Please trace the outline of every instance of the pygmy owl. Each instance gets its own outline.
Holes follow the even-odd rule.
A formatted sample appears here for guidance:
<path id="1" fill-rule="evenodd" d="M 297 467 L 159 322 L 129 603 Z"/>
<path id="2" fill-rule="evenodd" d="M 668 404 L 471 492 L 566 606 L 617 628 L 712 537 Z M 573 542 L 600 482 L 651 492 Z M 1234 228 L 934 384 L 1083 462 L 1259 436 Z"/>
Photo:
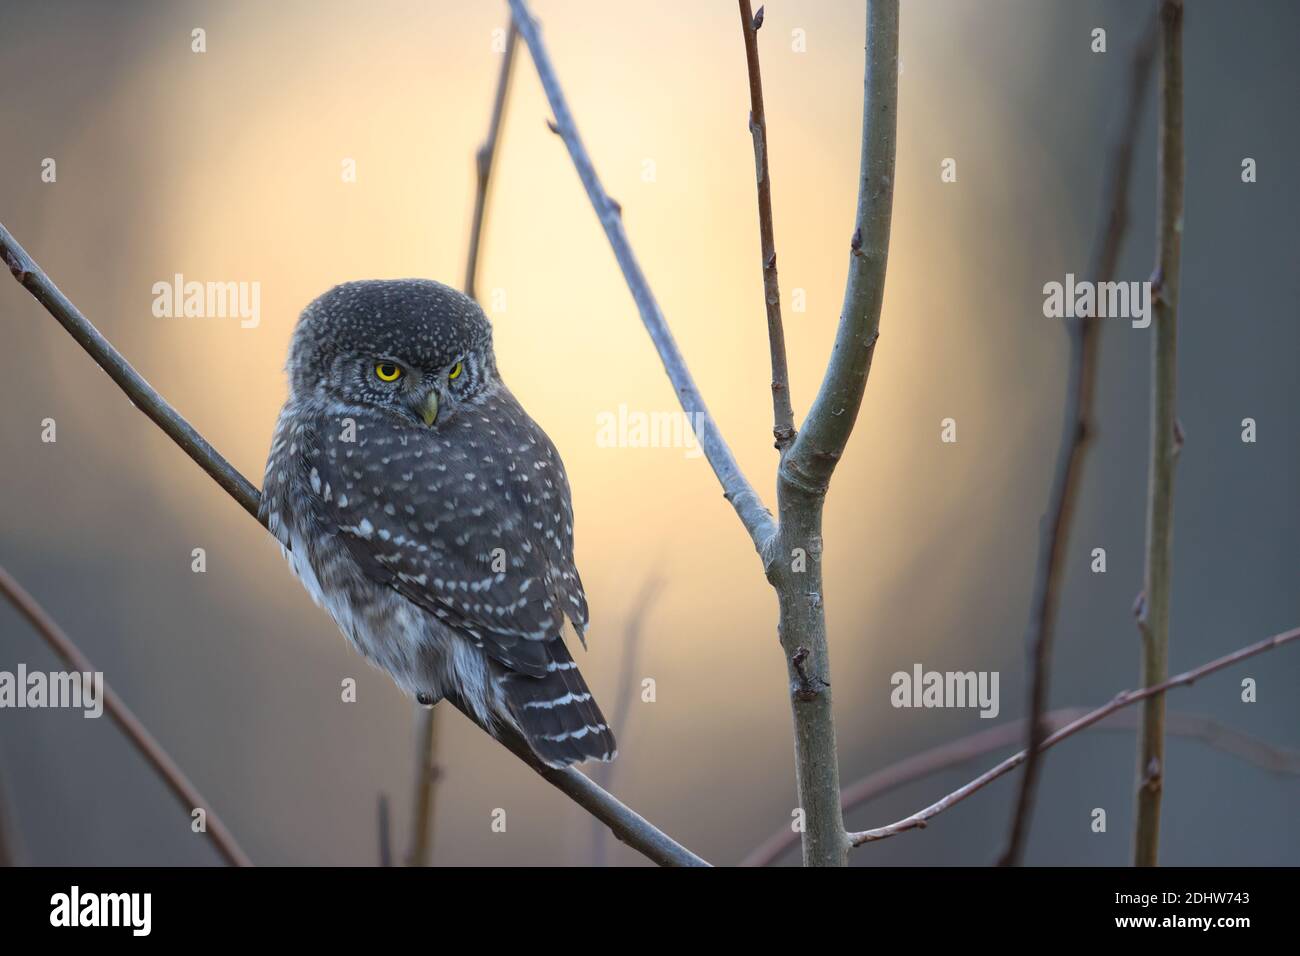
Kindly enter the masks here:
<path id="1" fill-rule="evenodd" d="M 312 598 L 329 612 L 356 650 L 424 704 L 454 694 L 488 727 L 515 726 L 544 763 L 554 766 L 615 757 L 614 737 L 561 638 L 567 618 L 582 640 L 588 623 L 587 602 L 573 556 L 574 534 L 570 486 L 557 449 L 505 386 L 496 367 L 490 322 L 474 300 L 435 281 L 411 279 L 349 282 L 327 291 L 304 310 L 293 334 L 288 361 L 289 396 L 278 420 L 266 469 L 260 513 Z"/>

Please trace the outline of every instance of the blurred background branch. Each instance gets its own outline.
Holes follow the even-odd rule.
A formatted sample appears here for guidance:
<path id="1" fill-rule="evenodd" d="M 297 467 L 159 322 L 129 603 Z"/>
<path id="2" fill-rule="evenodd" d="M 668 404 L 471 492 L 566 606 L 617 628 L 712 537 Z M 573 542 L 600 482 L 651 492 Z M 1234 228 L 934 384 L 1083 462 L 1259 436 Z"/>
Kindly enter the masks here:
<path id="1" fill-rule="evenodd" d="M 614 708 L 610 723 L 617 741 L 624 741 L 634 700 L 639 698 L 637 676 L 641 648 L 646 628 L 646 620 L 664 584 L 660 577 L 652 575 L 643 585 L 629 612 L 625 627 L 619 678 L 613 698 Z M 607 828 L 593 824 L 592 842 L 593 862 L 596 866 L 608 866 Z M 596 763 L 592 772 L 592 779 L 605 790 L 612 791 L 613 780 L 618 768 L 618 761 Z"/>
<path id="2" fill-rule="evenodd" d="M 105 681 L 102 688 L 104 709 L 177 798 L 188 816 L 196 809 L 202 809 L 206 817 L 206 833 L 222 857 L 232 866 L 252 866 L 251 862 L 209 803 L 165 750 Z M 37 601 L 4 568 L 0 566 L 0 592 L 36 630 L 55 653 L 73 671 L 87 674 L 96 673 L 96 668 Z"/>
<path id="3" fill-rule="evenodd" d="M 1008 722 L 922 751 L 874 772 L 843 789 L 840 804 L 846 814 L 877 798 L 911 783 L 948 770 L 1013 744 L 1025 736 L 1028 719 Z M 1210 748 L 1222 752 L 1273 773 L 1300 776 L 1300 752 L 1276 746 L 1227 726 L 1208 716 L 1175 711 L 1167 713 L 1167 730 L 1170 734 L 1201 742 Z M 776 830 L 741 862 L 740 866 L 766 866 L 775 863 L 799 842 L 799 835 L 787 825 Z M 1101 731 L 1134 731 L 1138 723 L 1138 715 L 1122 709 L 1111 714 L 1089 729 Z M 1043 716 L 1049 734 L 1091 713 L 1088 708 L 1059 708 Z"/>
<path id="4" fill-rule="evenodd" d="M 1227 667 L 1300 638 L 1300 627 L 1274 635 L 1155 685 L 1148 686 L 1136 691 L 1123 691 L 1108 703 L 1076 719 L 1045 738 L 1040 749 L 1047 749 L 1106 718 L 1118 710 L 1163 694 L 1168 689 L 1190 685 L 1201 678 Z M 1024 762 L 1027 753 L 1022 750 L 960 788 L 922 810 L 888 826 L 849 834 L 851 844 L 856 846 L 894 836 L 912 829 L 924 829 L 931 818 L 957 804 Z"/>
<path id="5" fill-rule="evenodd" d="M 1036 572 L 1027 649 L 1031 673 L 1025 748 L 1028 755 L 1015 804 L 1009 838 L 999 865 L 1018 865 L 1022 859 L 1032 817 L 1034 796 L 1042 757 L 1038 746 L 1050 731 L 1046 722 L 1052 645 L 1074 514 L 1082 483 L 1085 456 L 1095 436 L 1094 411 L 1101 319 L 1092 317 L 1065 324 L 1071 346 L 1064 419 L 1055 473 L 1046 512 L 1041 521 L 1041 541 Z M 1123 121 L 1108 158 L 1100 207 L 1104 212 L 1094 242 L 1087 278 L 1099 283 L 1113 280 L 1127 226 L 1132 163 L 1155 46 L 1154 17 L 1134 51 Z"/>
<path id="6" fill-rule="evenodd" d="M 517 46 L 518 31 L 512 18 L 507 31 L 487 135 L 475 155 L 476 182 L 475 203 L 471 221 L 464 286 L 466 294 L 477 300 L 477 279 L 481 245 L 486 223 L 486 209 L 490 193 L 491 175 L 505 116 L 514 57 Z"/>

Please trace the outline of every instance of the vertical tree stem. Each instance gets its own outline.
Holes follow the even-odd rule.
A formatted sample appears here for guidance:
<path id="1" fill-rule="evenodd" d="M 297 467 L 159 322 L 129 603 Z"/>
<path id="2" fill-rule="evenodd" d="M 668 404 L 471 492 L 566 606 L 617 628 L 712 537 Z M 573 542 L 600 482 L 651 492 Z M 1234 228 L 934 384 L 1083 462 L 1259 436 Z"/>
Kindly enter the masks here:
<path id="1" fill-rule="evenodd" d="M 1159 0 L 1160 91 L 1159 96 L 1157 261 L 1152 294 L 1153 317 L 1151 446 L 1146 531 L 1147 547 L 1143 598 L 1139 603 L 1138 613 L 1142 642 L 1142 684 L 1147 687 L 1161 683 L 1167 676 L 1171 585 L 1174 463 L 1182 441 L 1176 418 L 1176 327 L 1183 214 L 1184 159 L 1183 154 L 1182 3 L 1177 0 Z M 1137 778 L 1137 812 L 1134 859 L 1137 866 L 1153 866 L 1157 864 L 1164 765 L 1165 698 L 1162 693 L 1144 701 L 1139 736 Z"/>
<path id="2" fill-rule="evenodd" d="M 437 760 L 437 741 L 438 731 L 434 707 L 418 707 L 416 715 L 417 729 L 416 777 L 415 784 L 415 803 L 413 811 L 413 836 L 406 865 L 422 867 L 431 865 L 433 853 L 436 785 L 441 772 Z"/>
<path id="3" fill-rule="evenodd" d="M 798 795 L 804 819 L 803 860 L 805 866 L 846 866 L 849 846 L 842 816 L 822 578 L 822 513 L 829 481 L 855 423 L 878 336 L 892 217 L 897 115 L 899 8 L 897 0 L 873 0 L 867 6 L 866 59 L 858 202 L 849 252 L 848 280 L 834 348 L 822 385 L 801 430 L 783 458 L 778 473 L 779 530 L 775 545 L 766 556 L 766 572 L 778 595 L 780 614 L 779 636 L 786 659 L 793 721 Z"/>

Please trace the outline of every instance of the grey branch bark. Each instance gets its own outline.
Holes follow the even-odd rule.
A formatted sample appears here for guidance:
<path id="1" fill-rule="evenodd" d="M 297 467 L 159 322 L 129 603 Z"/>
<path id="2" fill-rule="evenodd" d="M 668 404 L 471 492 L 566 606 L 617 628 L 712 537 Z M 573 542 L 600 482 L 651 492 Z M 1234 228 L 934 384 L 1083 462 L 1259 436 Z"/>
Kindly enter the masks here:
<path id="1" fill-rule="evenodd" d="M 1029 755 L 1019 789 L 1007 845 L 999 864 L 1016 866 L 1022 858 L 1032 816 L 1034 796 L 1042 757 L 1038 747 L 1049 731 L 1044 721 L 1048 700 L 1051 655 L 1060 592 L 1066 564 L 1074 509 L 1082 482 L 1084 460 L 1094 434 L 1093 401 L 1097 371 L 1101 319 L 1082 318 L 1067 328 L 1070 342 L 1070 360 L 1063 428 L 1048 509 L 1043 519 L 1028 644 L 1031 675 L 1025 750 Z M 1106 216 L 1100 223 L 1090 263 L 1089 277 L 1098 283 L 1112 280 L 1128 221 L 1128 195 L 1132 161 L 1153 56 L 1155 31 L 1153 22 L 1139 43 L 1132 64 L 1129 94 L 1120 133 L 1111 150 L 1101 206 Z"/>
<path id="2" fill-rule="evenodd" d="M 1182 0 L 1160 0 L 1158 11 L 1160 72 L 1157 177 L 1157 257 L 1152 294 L 1153 322 L 1151 416 L 1151 444 L 1146 531 L 1147 547 L 1143 595 L 1137 606 L 1142 642 L 1141 674 L 1144 686 L 1158 685 L 1167 674 L 1171 594 L 1174 466 L 1182 439 L 1176 416 L 1177 313 L 1183 221 L 1184 159 L 1183 155 Z M 1155 866 L 1158 858 L 1160 815 L 1164 773 L 1164 697 L 1156 694 L 1145 701 L 1138 745 L 1137 804 L 1134 850 L 1135 866 Z"/>
<path id="3" fill-rule="evenodd" d="M 63 294 L 2 224 L 0 224 L 0 254 L 19 283 L 59 321 L 99 366 L 104 369 L 128 397 L 256 520 L 261 493 L 204 439 L 177 411 L 158 394 Z M 573 768 L 554 770 L 524 757 L 519 748 L 532 755 L 523 739 L 512 741 L 501 741 L 549 782 L 608 825 L 618 838 L 657 863 L 690 866 L 708 864 L 598 787 Z"/>
<path id="4" fill-rule="evenodd" d="M 1028 725 L 1027 719 L 1003 724 L 927 749 L 874 772 L 845 788 L 841 795 L 841 805 L 845 814 L 906 785 L 953 768 L 1011 745 L 1024 738 Z M 1172 711 L 1167 714 L 1167 730 L 1169 734 L 1202 742 L 1209 747 L 1276 774 L 1300 775 L 1300 752 L 1276 746 L 1227 726 L 1205 715 Z M 776 830 L 739 864 L 743 867 L 770 866 L 799 842 L 799 835 L 786 825 Z M 1044 715 L 1049 734 L 1091 713 L 1088 708 L 1075 707 L 1058 709 Z M 1105 731 L 1134 731 L 1138 725 L 1137 714 L 1118 710 L 1090 729 Z"/>
<path id="5" fill-rule="evenodd" d="M 774 521 L 742 471 L 728 445 L 711 416 L 627 238 L 619 205 L 606 193 L 581 138 L 536 23 L 523 0 L 509 0 L 515 22 L 528 48 L 554 117 L 554 129 L 564 143 L 609 242 L 645 326 L 675 390 L 679 403 L 695 425 L 698 441 L 722 488 L 760 553 L 775 531 Z"/>
<path id="6" fill-rule="evenodd" d="M 805 818 L 804 864 L 845 866 L 848 847 L 839 805 L 839 781 L 829 677 L 829 660 L 822 595 L 822 510 L 828 483 L 856 420 L 878 332 L 892 212 L 897 102 L 898 0 L 875 0 L 868 5 L 866 68 L 858 202 L 849 250 L 849 273 L 836 341 L 821 388 L 801 431 L 783 456 L 778 475 L 779 529 L 744 475 L 712 420 L 628 242 L 619 207 L 605 192 L 582 141 L 537 26 L 523 0 L 509 0 L 514 19 L 529 50 L 555 119 L 553 127 L 564 141 L 683 409 L 692 416 L 703 451 L 764 562 L 764 572 L 778 594 L 781 644 L 786 658 L 794 726 L 796 769 L 800 806 Z"/>
<path id="7" fill-rule="evenodd" d="M 840 790 L 821 567 L 823 506 L 830 479 L 853 428 L 864 391 L 879 328 L 891 226 L 896 136 L 899 13 L 897 0 L 875 0 L 868 5 L 865 84 L 858 203 L 849 251 L 848 279 L 835 344 L 821 388 L 802 427 L 778 468 L 779 535 L 766 557 L 765 570 L 779 597 L 779 635 L 787 666 L 794 730 L 799 806 L 804 814 L 803 864 L 839 867 L 846 864 L 848 847 L 839 800 Z"/>
<path id="8" fill-rule="evenodd" d="M 773 404 L 773 434 L 776 447 L 783 455 L 794 439 L 795 432 L 779 290 L 772 209 L 770 159 L 758 48 L 758 32 L 762 22 L 762 7 L 757 18 L 752 12 L 750 0 L 738 0 L 744 40 L 751 105 L 749 127 L 753 142 L 757 189 L 762 273 L 768 330 L 772 380 L 771 385 Z"/>
<path id="9" fill-rule="evenodd" d="M 1169 689 L 1189 685 L 1202 678 L 1246 659 L 1276 648 L 1300 638 L 1300 627 L 1272 636 L 1157 684 L 1137 690 L 1123 691 L 1107 704 L 1087 713 L 1058 730 L 1044 740 L 1040 748 L 1046 750 L 1067 738 L 1095 724 L 1123 708 L 1161 696 Z M 933 817 L 967 798 L 1025 761 L 1026 753 L 1022 750 L 960 788 L 920 811 L 887 826 L 849 834 L 853 846 L 888 838 L 913 829 L 923 829 Z"/>
<path id="10" fill-rule="evenodd" d="M 208 802 L 165 750 L 105 681 L 102 690 L 104 709 L 172 792 L 188 815 L 196 809 L 202 809 L 206 816 L 206 833 L 222 857 L 232 866 L 252 866 L 251 861 Z M 94 673 L 96 669 L 80 649 L 35 599 L 4 568 L 0 566 L 0 592 L 14 606 L 72 671 Z"/>

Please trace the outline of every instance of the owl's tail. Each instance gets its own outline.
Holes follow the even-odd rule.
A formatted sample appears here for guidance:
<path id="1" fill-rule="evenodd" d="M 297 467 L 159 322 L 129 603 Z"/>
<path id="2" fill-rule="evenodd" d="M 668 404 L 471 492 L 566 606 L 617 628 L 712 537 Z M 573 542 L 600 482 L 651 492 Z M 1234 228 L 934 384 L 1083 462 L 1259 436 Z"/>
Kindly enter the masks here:
<path id="1" fill-rule="evenodd" d="M 517 724 L 538 757 L 550 767 L 563 767 L 590 759 L 609 761 L 617 755 L 614 736 L 571 656 L 561 640 L 552 640 L 547 646 L 550 657 L 547 674 L 540 678 L 512 672 L 503 679 L 501 688 Z"/>

